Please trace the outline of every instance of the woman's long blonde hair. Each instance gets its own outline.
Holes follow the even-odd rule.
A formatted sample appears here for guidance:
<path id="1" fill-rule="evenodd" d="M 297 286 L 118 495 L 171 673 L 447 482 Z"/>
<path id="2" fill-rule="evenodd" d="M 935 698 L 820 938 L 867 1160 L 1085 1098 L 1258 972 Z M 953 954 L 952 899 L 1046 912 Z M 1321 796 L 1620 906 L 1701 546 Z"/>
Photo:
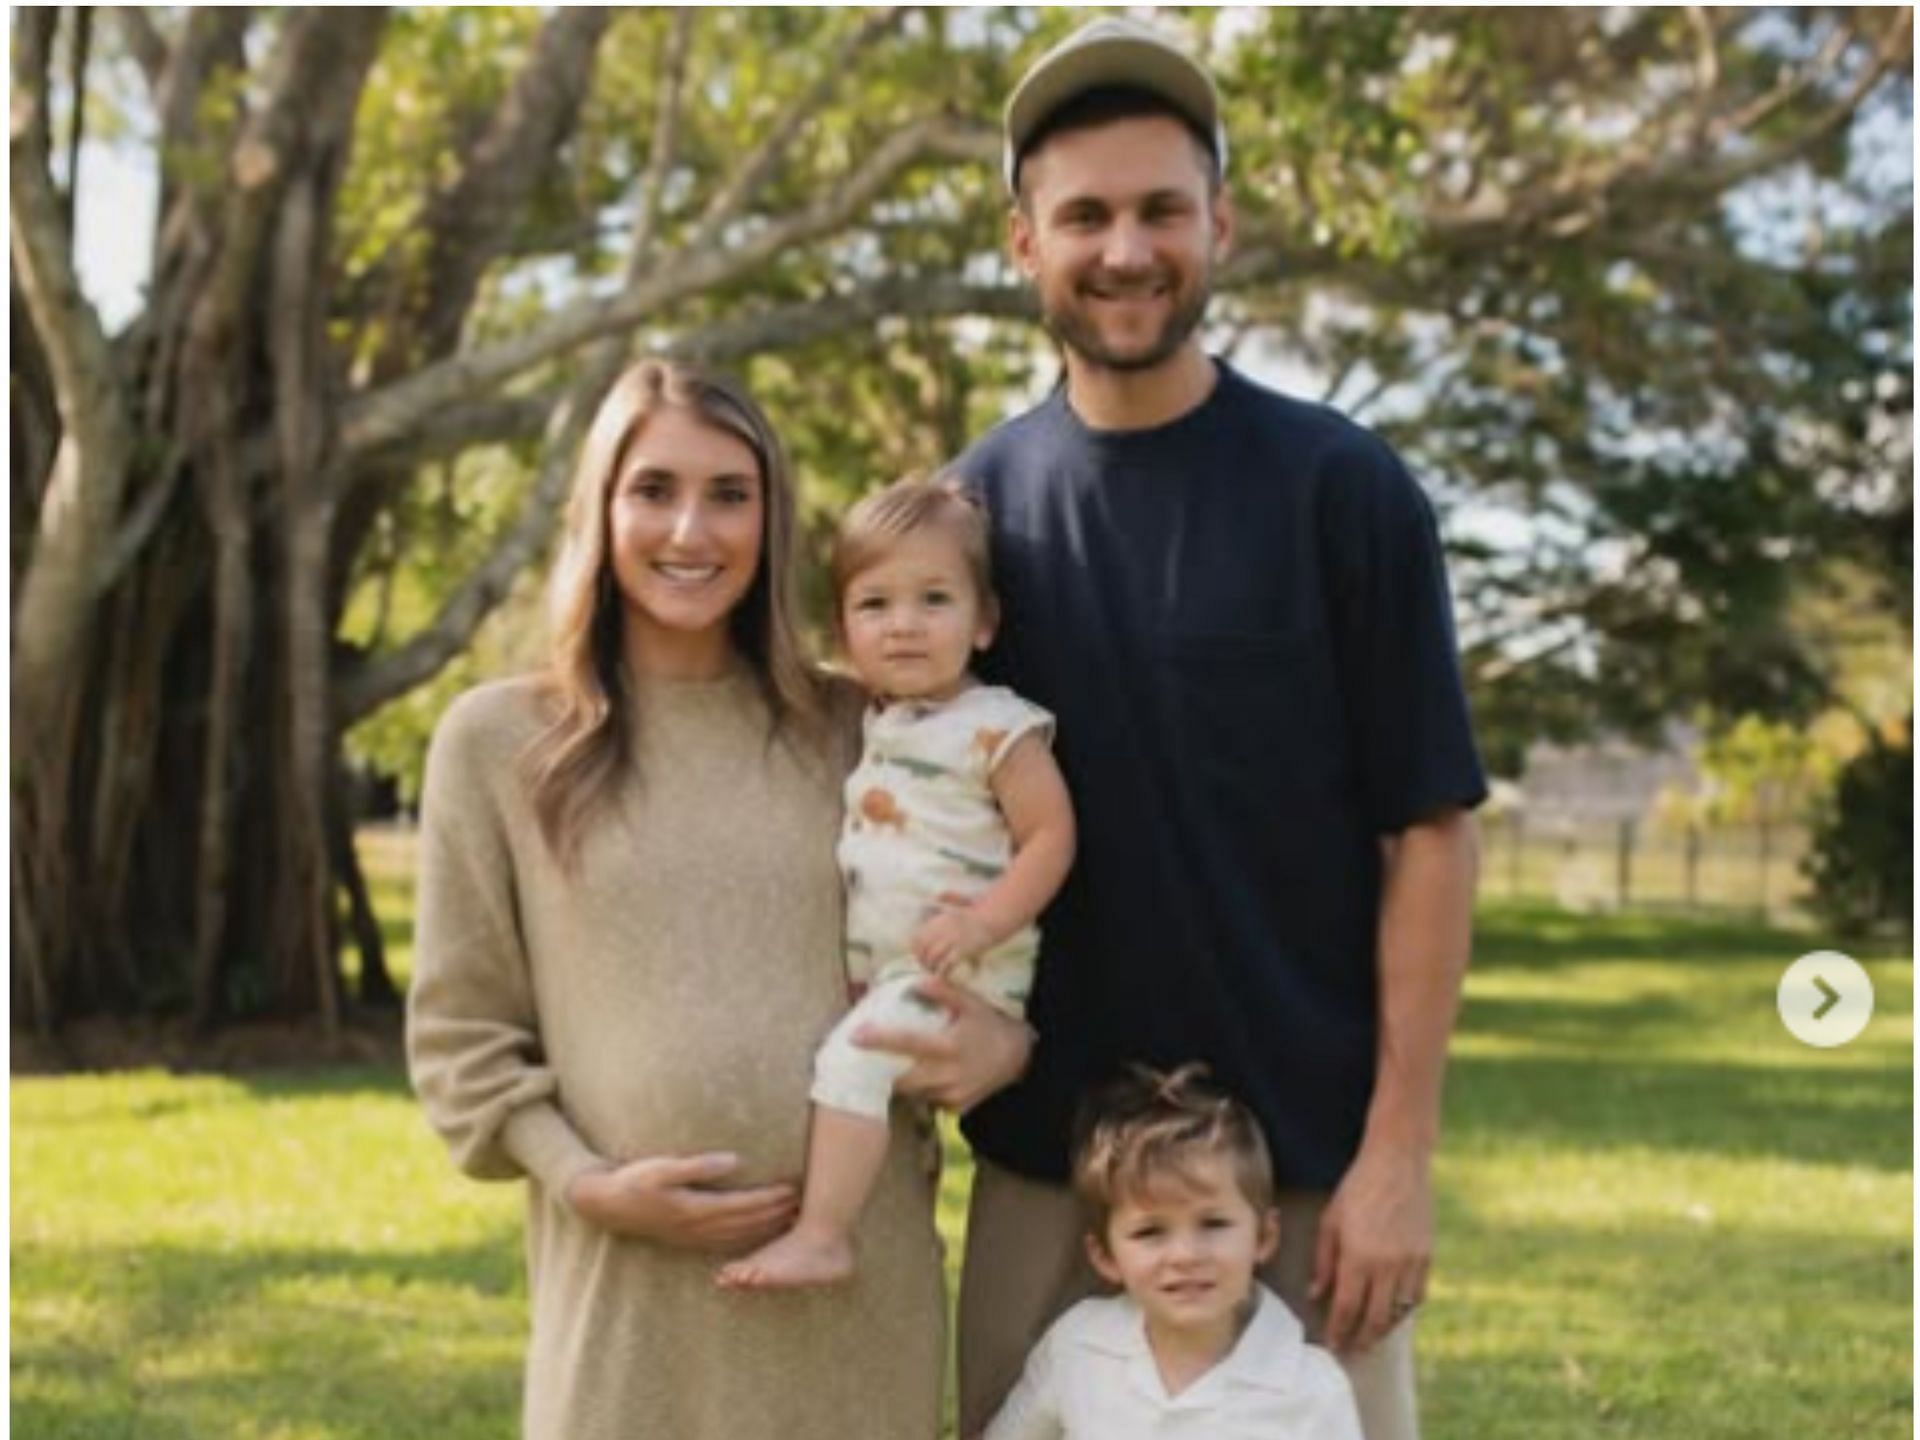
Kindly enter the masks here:
<path id="1" fill-rule="evenodd" d="M 638 701 L 623 649 L 624 603 L 608 555 L 610 496 L 632 444 L 648 419 L 663 408 L 680 408 L 744 442 L 758 460 L 765 500 L 761 548 L 754 580 L 729 619 L 730 639 L 756 675 L 769 712 L 769 740 L 785 735 L 809 746 L 821 743 L 826 729 L 820 678 L 804 656 L 796 624 L 796 498 L 785 452 L 768 418 L 738 384 L 678 362 L 648 358 L 623 372 L 602 402 L 582 446 L 570 493 L 562 545 L 550 580 L 551 652 L 544 680 L 552 718 L 526 749 L 525 771 L 542 836 L 565 865 L 574 859 L 586 822 L 634 760 L 628 748 L 629 718 Z"/>

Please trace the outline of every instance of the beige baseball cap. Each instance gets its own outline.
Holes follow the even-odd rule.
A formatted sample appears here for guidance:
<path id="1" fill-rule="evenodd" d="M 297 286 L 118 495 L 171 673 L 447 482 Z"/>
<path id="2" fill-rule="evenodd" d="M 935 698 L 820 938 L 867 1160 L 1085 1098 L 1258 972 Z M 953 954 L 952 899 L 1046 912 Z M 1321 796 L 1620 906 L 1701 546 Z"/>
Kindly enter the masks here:
<path id="1" fill-rule="evenodd" d="M 1162 96 L 1210 137 L 1221 174 L 1226 172 L 1228 148 L 1215 84 L 1206 69 L 1155 27 L 1121 17 L 1103 17 L 1082 26 L 1038 59 L 1015 88 L 1005 107 L 1003 175 L 1010 193 L 1014 190 L 1018 158 L 1033 134 L 1054 111 L 1083 92 L 1104 86 L 1131 86 Z"/>

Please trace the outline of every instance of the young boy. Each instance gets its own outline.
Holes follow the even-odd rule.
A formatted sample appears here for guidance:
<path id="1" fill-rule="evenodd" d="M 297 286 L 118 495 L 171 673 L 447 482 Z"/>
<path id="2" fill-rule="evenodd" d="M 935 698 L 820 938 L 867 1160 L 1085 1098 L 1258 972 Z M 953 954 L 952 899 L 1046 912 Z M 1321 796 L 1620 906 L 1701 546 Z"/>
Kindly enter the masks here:
<path id="1" fill-rule="evenodd" d="M 1086 1248 L 1095 1270 L 1123 1293 L 1083 1301 L 1055 1322 L 1031 1354 L 1018 1384 L 985 1432 L 985 1440 L 1126 1440 L 1158 1436 L 1259 1437 L 1263 1440 L 1361 1440 L 1358 1415 L 1348 1381 L 1330 1353 L 1304 1343 L 1302 1327 L 1283 1302 L 1254 1277 L 1279 1240 L 1269 1154 L 1258 1124 L 1246 1108 L 1203 1080 L 1204 1066 L 1189 1065 L 1167 1075 L 1142 1068 L 1102 1093 L 1088 1110 L 1074 1162 L 1074 1184 L 1087 1216 Z"/>

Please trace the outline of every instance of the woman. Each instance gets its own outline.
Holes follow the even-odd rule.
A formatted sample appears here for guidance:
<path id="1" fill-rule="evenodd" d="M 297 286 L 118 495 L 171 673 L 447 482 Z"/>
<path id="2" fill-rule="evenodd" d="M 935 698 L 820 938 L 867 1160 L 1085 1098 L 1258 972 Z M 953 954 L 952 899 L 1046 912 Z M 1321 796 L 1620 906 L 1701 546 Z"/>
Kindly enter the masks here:
<path id="1" fill-rule="evenodd" d="M 430 751 L 423 811 L 417 951 L 407 1033 L 411 1074 L 430 1118 L 465 1171 L 479 1178 L 526 1178 L 531 1318 L 523 1426 L 532 1440 L 932 1437 L 938 1422 L 943 1311 L 929 1181 L 911 1130 L 897 1127 L 882 1185 L 859 1233 L 863 1270 L 851 1286 L 823 1292 L 738 1297 L 714 1287 L 716 1265 L 777 1235 L 791 1222 L 806 1136 L 805 1092 L 813 1048 L 847 1003 L 834 842 L 844 765 L 820 683 L 801 657 L 793 620 L 794 495 L 777 438 L 749 398 L 725 384 L 655 360 L 627 371 L 605 401 L 583 448 L 553 586 L 556 638 L 548 674 L 479 688 L 448 709 Z"/>

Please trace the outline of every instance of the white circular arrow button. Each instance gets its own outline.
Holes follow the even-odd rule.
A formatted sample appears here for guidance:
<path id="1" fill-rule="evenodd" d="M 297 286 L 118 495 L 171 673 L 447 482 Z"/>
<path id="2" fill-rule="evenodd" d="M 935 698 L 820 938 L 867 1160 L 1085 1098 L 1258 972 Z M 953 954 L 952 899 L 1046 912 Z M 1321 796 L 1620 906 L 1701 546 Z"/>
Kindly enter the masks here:
<path id="1" fill-rule="evenodd" d="M 1780 1016 L 1787 1029 L 1804 1044 L 1819 1048 L 1834 1048 L 1857 1038 L 1870 1019 L 1874 1005 L 1874 992 L 1869 974 L 1851 957 L 1836 951 L 1817 951 L 1800 957 L 1787 968 L 1777 985 L 1776 1002 Z"/>

